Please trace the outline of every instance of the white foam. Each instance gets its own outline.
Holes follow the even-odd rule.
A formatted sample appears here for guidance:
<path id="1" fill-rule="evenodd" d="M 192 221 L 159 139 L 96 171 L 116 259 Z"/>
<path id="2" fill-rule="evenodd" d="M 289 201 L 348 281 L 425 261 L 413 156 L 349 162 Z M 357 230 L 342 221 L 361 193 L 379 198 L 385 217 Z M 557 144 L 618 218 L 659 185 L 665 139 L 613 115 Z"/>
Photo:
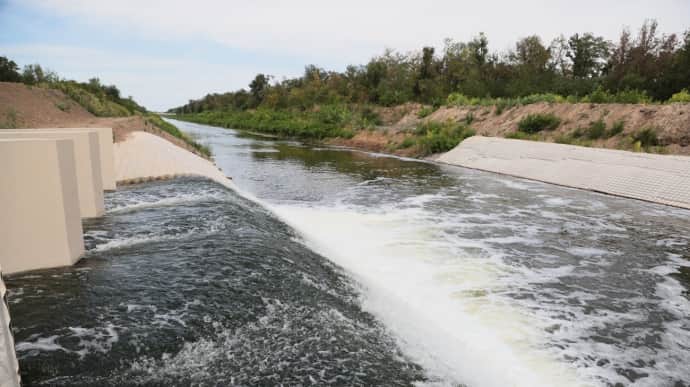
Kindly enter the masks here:
<path id="1" fill-rule="evenodd" d="M 538 332 L 534 329 L 529 314 L 511 307 L 510 302 L 495 294 L 501 284 L 498 278 L 510 269 L 501 263 L 500 255 L 493 255 L 486 243 L 536 243 L 536 240 L 517 238 L 496 238 L 487 242 L 460 240 L 443 232 L 443 228 L 426 222 L 422 216 L 409 216 L 418 208 L 380 213 L 365 213 L 347 208 L 309 208 L 285 205 L 272 207 L 275 212 L 304 235 L 306 244 L 352 273 L 366 288 L 362 301 L 365 309 L 380 318 L 397 338 L 404 352 L 421 364 L 433 375 L 451 383 L 464 383 L 474 386 L 520 386 L 583 385 L 568 366 L 558 362 L 546 351 L 539 348 Z M 464 251 L 460 246 L 483 249 L 480 256 Z M 428 197 L 416 202 L 426 202 Z M 495 372 L 498 366 L 503 372 Z"/>

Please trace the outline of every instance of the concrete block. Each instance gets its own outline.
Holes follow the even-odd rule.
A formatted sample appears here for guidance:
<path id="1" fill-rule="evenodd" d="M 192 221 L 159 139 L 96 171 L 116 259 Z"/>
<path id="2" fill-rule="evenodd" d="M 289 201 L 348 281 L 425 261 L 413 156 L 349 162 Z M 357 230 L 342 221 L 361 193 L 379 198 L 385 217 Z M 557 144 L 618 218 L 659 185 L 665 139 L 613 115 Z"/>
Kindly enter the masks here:
<path id="1" fill-rule="evenodd" d="M 69 139 L 74 141 L 74 155 L 76 163 L 78 194 L 81 216 L 87 218 L 101 216 L 104 212 L 103 182 L 101 172 L 100 149 L 97 133 L 80 131 L 50 131 L 34 132 L 23 130 L 0 130 L 0 139 L 42 138 L 47 139 Z"/>
<path id="2" fill-rule="evenodd" d="M 75 154 L 74 140 L 66 139 L 0 139 L 0 222 L 0 265 L 6 274 L 38 269 L 70 265 L 77 261 L 84 251 L 84 245 L 78 191 L 78 175 Z"/>
<path id="3" fill-rule="evenodd" d="M 114 156 L 113 132 L 111 128 L 41 128 L 35 129 L 24 129 L 23 130 L 36 132 L 49 131 L 78 131 L 95 132 L 98 134 L 101 162 L 101 173 L 103 180 L 103 189 L 107 191 L 114 191 L 116 188 L 115 167 Z"/>

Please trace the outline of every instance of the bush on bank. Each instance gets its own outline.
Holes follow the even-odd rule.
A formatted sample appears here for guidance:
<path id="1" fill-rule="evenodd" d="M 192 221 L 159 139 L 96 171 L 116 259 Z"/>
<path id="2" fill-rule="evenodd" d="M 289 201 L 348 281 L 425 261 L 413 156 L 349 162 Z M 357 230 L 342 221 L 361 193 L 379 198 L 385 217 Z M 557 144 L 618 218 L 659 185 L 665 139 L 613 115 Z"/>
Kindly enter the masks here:
<path id="1" fill-rule="evenodd" d="M 539 132 L 543 130 L 555 130 L 560 126 L 561 122 L 560 118 L 552 114 L 530 114 L 520 120 L 518 124 L 518 129 L 523 132 L 528 134 L 535 133 Z"/>
<path id="2" fill-rule="evenodd" d="M 326 105 L 313 110 L 306 111 L 292 110 L 274 110 L 270 109 L 214 111 L 177 116 L 181 119 L 199 123 L 229 128 L 253 130 L 265 133 L 288 137 L 308 139 L 321 139 L 333 137 L 352 138 L 356 130 L 371 128 L 381 123 L 379 118 L 369 107 L 358 107 L 354 108 L 343 105 Z"/>

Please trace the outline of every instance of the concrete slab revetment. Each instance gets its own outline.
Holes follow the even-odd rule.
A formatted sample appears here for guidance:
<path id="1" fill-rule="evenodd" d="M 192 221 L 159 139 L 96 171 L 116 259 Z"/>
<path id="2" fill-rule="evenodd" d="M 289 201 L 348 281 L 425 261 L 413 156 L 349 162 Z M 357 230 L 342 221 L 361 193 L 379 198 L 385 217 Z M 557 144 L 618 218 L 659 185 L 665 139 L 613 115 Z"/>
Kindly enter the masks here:
<path id="1" fill-rule="evenodd" d="M 100 149 L 98 139 L 98 134 L 94 132 L 64 131 L 34 132 L 22 130 L 0 130 L 0 139 L 42 138 L 47 139 L 69 139 L 74 141 L 74 154 L 76 165 L 79 205 L 82 217 L 87 218 L 101 216 L 104 212 L 103 182 L 101 172 Z"/>
<path id="2" fill-rule="evenodd" d="M 642 153 L 541 142 L 476 136 L 465 140 L 452 150 L 440 156 L 436 161 L 576 188 L 583 189 L 690 209 L 690 157 Z"/>
<path id="3" fill-rule="evenodd" d="M 8 274 L 30 270 L 70 265 L 77 261 L 84 251 L 84 245 L 78 195 L 78 177 L 73 140 L 65 139 L 0 139 L 0 222 L 0 264 L 4 273 Z"/>

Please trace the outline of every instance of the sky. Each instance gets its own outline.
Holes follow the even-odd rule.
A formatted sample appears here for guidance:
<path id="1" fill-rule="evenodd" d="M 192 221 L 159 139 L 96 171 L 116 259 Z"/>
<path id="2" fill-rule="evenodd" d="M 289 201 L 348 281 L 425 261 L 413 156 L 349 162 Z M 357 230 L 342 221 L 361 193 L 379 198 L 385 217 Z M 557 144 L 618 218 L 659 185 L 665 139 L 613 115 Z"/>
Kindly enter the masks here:
<path id="1" fill-rule="evenodd" d="M 615 41 L 623 28 L 628 27 L 634 31 L 647 19 L 656 19 L 663 33 L 681 33 L 690 28 L 690 0 L 479 0 L 366 0 L 331 1 L 301 0 L 254 0 L 250 1 L 172 0 L 0 0 L 0 56 L 6 56 L 21 65 L 39 63 L 66 78 L 84 81 L 97 75 L 103 83 L 117 85 L 124 96 L 131 96 L 149 109 L 159 111 L 180 105 L 209 93 L 230 91 L 246 87 L 256 73 L 272 74 L 276 79 L 301 75 L 306 64 L 315 64 L 328 70 L 342 70 L 349 64 L 361 64 L 388 48 L 406 52 L 430 45 L 441 49 L 445 37 L 466 42 L 482 31 L 488 36 L 491 50 L 501 52 L 511 49 L 518 39 L 535 33 L 547 44 L 558 35 L 591 32 Z"/>

